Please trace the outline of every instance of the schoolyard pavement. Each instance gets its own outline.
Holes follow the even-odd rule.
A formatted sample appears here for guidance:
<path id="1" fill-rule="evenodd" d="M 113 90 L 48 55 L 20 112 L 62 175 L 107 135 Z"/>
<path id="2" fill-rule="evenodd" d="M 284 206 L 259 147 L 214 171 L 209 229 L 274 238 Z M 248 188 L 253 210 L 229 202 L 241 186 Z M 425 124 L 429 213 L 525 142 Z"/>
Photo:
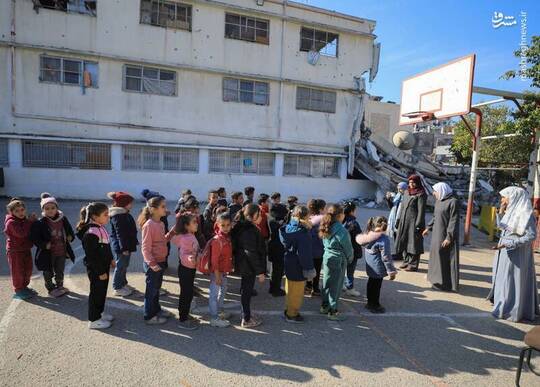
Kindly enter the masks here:
<path id="1" fill-rule="evenodd" d="M 198 313 L 204 321 L 199 331 L 181 331 L 173 318 L 163 326 L 151 327 L 144 324 L 142 316 L 142 296 L 119 298 L 109 295 L 106 309 L 116 317 L 113 327 L 104 331 L 91 331 L 86 327 L 88 283 L 82 262 L 83 251 L 78 240 L 74 245 L 77 261 L 67 266 L 65 285 L 72 290 L 69 295 L 58 299 L 48 298 L 39 272 L 35 272 L 31 285 L 39 291 L 39 296 L 27 302 L 12 301 L 9 273 L 3 248 L 0 259 L 0 384 L 4 386 L 161 385 L 189 386 L 260 385 L 389 386 L 512 386 L 523 335 L 532 325 L 495 320 L 490 314 L 490 305 L 485 299 L 490 286 L 492 254 L 485 236 L 474 230 L 473 246 L 461 249 L 461 294 L 451 294 L 432 291 L 425 278 L 429 253 L 424 254 L 419 273 L 399 272 L 395 282 L 384 280 L 381 299 L 388 313 L 373 316 L 364 309 L 365 298 L 344 297 L 340 308 L 348 318 L 343 322 L 331 322 L 319 314 L 320 298 L 306 298 L 303 309 L 306 320 L 304 325 L 287 324 L 283 318 L 283 298 L 273 298 L 267 293 L 268 283 L 257 284 L 259 295 L 253 299 L 253 308 L 265 321 L 260 327 L 250 330 L 239 328 L 239 279 L 232 278 L 225 305 L 232 314 L 233 327 L 222 329 L 209 327 L 207 312 L 207 278 L 197 275 L 196 284 L 204 291 L 197 301 Z M 170 265 L 163 285 L 170 293 L 161 299 L 164 307 L 176 313 L 179 288 L 176 277 L 177 255 L 173 250 L 169 259 Z M 144 292 L 141 254 L 132 257 L 128 279 L 131 285 Z M 61 202 L 62 208 L 74 226 L 82 202 Z M 356 271 L 355 287 L 365 295 L 366 277 L 362 260 Z M 359 215 L 361 226 L 371 216 L 387 212 L 383 210 L 360 208 Z M 540 385 L 540 378 L 525 370 L 522 376 L 522 386 Z M 38 201 L 29 201 L 29 212 L 39 212 Z M 5 200 L 1 200 L 1 215 L 5 216 Z M 138 203 L 133 213 L 137 215 L 142 203 Z M 540 260 L 537 258 L 537 273 L 540 273 Z"/>

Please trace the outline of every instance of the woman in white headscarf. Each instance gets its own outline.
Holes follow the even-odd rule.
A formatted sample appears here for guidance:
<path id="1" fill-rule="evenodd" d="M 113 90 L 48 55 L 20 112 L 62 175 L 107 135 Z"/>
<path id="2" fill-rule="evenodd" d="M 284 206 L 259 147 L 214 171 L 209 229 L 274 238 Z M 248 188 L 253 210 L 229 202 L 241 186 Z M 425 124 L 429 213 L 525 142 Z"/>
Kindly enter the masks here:
<path id="1" fill-rule="evenodd" d="M 433 185 L 433 194 L 436 200 L 433 217 L 422 234 L 425 236 L 432 231 L 430 254 L 427 279 L 431 283 L 433 288 L 437 290 L 452 291 L 457 292 L 459 289 L 459 227 L 460 223 L 459 210 L 459 201 L 453 194 L 452 188 L 446 183 L 441 182 Z"/>
<path id="2" fill-rule="evenodd" d="M 387 235 L 390 240 L 391 252 L 393 260 L 399 260 L 403 259 L 403 256 L 396 254 L 395 247 L 395 235 L 397 230 L 396 225 L 396 220 L 399 214 L 404 193 L 407 188 L 407 182 L 400 182 L 397 186 L 397 192 L 395 193 L 388 192 L 386 196 L 387 204 L 391 209 L 388 218 Z"/>
<path id="3" fill-rule="evenodd" d="M 492 314 L 497 318 L 507 319 L 513 321 L 534 320 L 540 312 L 538 302 L 538 295 L 532 245 L 536 235 L 536 228 L 533 216 L 531 202 L 527 191 L 518 187 L 507 187 L 500 192 L 501 198 L 500 210 L 497 218 L 499 227 L 501 231 L 501 236 L 498 245 L 493 248 L 497 250 L 494 260 L 492 290 L 489 297 L 493 302 L 493 309 Z"/>

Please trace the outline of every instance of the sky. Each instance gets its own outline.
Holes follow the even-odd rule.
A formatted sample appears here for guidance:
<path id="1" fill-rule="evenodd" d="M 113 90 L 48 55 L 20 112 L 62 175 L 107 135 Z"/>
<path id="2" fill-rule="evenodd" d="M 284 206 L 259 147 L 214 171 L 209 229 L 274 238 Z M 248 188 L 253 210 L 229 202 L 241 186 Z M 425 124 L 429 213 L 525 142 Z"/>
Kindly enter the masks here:
<path id="1" fill-rule="evenodd" d="M 501 81 L 499 77 L 507 71 L 513 69 L 518 70 L 519 58 L 513 56 L 513 52 L 519 48 L 521 36 L 521 11 L 526 12 L 527 42 L 534 35 L 540 35 L 540 0 L 505 1 L 487 0 L 470 1 L 460 0 L 444 0 L 436 1 L 414 0 L 405 1 L 393 0 L 297 0 L 295 1 L 377 21 L 374 32 L 381 45 L 381 55 L 378 75 L 368 88 L 369 94 L 383 96 L 383 100 L 400 102 L 401 84 L 403 79 L 449 61 L 472 53 L 476 54 L 474 85 L 479 86 L 520 92 L 531 89 L 530 82 L 519 79 Z M 516 24 L 511 26 L 492 27 L 493 12 L 502 12 L 504 16 L 514 16 Z M 473 95 L 473 103 L 495 98 Z"/>

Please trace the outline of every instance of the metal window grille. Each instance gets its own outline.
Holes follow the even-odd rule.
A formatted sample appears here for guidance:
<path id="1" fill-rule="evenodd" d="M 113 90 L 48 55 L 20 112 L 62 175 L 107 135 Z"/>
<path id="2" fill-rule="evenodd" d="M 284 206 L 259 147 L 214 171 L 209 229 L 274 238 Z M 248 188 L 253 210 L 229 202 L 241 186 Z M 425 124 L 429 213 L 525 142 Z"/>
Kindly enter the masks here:
<path id="1" fill-rule="evenodd" d="M 187 4 L 178 3 L 170 1 L 156 0 L 142 0 L 140 8 L 140 23 L 144 24 L 148 24 L 156 26 L 166 27 L 180 29 L 191 31 L 192 27 L 192 6 Z"/>
<path id="2" fill-rule="evenodd" d="M 8 143 L 9 143 L 7 139 L 0 139 L 0 166 L 8 166 L 9 164 L 9 158 Z"/>
<path id="3" fill-rule="evenodd" d="M 275 154 L 271 153 L 251 152 L 234 151 L 210 150 L 209 157 L 209 171 L 215 173 L 245 174 L 268 175 L 274 175 Z"/>
<path id="4" fill-rule="evenodd" d="M 223 78 L 223 101 L 241 102 L 262 105 L 269 105 L 269 84 L 265 82 L 260 82 L 248 80 L 229 78 Z"/>
<path id="5" fill-rule="evenodd" d="M 98 88 L 98 62 L 93 62 L 69 58 L 55 57 L 44 55 L 40 55 L 40 81 L 45 82 L 81 86 Z"/>
<path id="6" fill-rule="evenodd" d="M 225 18 L 225 37 L 227 38 L 255 42 L 265 44 L 269 44 L 269 27 L 270 21 L 253 17 L 239 15 L 237 14 L 226 13 Z"/>
<path id="7" fill-rule="evenodd" d="M 310 28 L 302 27 L 300 35 L 300 51 L 318 51 L 322 55 L 333 57 L 338 57 L 338 49 L 339 35 L 334 33 L 314 29 Z"/>
<path id="8" fill-rule="evenodd" d="M 144 93 L 171 96 L 176 96 L 176 72 L 174 71 L 163 70 L 158 68 L 130 65 L 124 65 L 124 89 L 126 90 Z"/>
<path id="9" fill-rule="evenodd" d="M 123 170 L 149 170 L 172 171 L 177 171 L 198 172 L 199 166 L 199 153 L 198 149 L 186 148 L 177 148 L 159 147 L 132 145 L 122 145 L 123 154 L 122 165 Z"/>
<path id="10" fill-rule="evenodd" d="M 72 13 L 86 14 L 87 15 L 96 16 L 96 12 L 97 2 L 96 0 L 33 0 L 34 8 L 39 8 L 39 7 Z"/>
<path id="11" fill-rule="evenodd" d="M 297 86 L 296 103 L 296 108 L 299 109 L 331 113 L 336 113 L 336 103 L 337 93 L 333 91 L 325 91 L 317 89 L 303 87 Z"/>
<path id="12" fill-rule="evenodd" d="M 57 141 L 23 141 L 23 167 L 55 168 L 101 169 L 111 169 L 111 153 L 110 144 L 88 143 L 65 142 Z"/>
<path id="13" fill-rule="evenodd" d="M 296 176 L 317 177 L 321 178 L 328 177 L 339 177 L 339 164 L 340 160 L 339 158 L 315 156 L 293 155 L 286 154 L 284 160 L 284 176 Z"/>

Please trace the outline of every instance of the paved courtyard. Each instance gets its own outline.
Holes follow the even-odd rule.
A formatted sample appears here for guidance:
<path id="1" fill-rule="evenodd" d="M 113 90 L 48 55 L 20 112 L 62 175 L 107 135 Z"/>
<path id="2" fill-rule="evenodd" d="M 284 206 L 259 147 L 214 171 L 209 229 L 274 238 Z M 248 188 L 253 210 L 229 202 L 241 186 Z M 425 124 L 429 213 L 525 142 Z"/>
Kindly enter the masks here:
<path id="1" fill-rule="evenodd" d="M 188 386 L 225 385 L 284 385 L 297 384 L 333 386 L 371 385 L 420 386 L 436 385 L 467 386 L 512 386 L 523 335 L 532 326 L 495 320 L 490 314 L 490 304 L 485 300 L 490 284 L 492 254 L 485 236 L 474 230 L 473 246 L 461 249 L 461 294 L 450 294 L 433 291 L 425 278 L 429 253 L 423 256 L 419 273 L 399 272 L 395 282 L 383 282 L 382 301 L 388 312 L 383 315 L 372 315 L 364 310 L 365 298 L 344 298 L 341 310 L 348 316 L 345 322 L 331 322 L 319 314 L 320 298 L 306 298 L 304 306 L 305 325 L 287 324 L 283 319 L 283 298 L 273 298 L 267 293 L 268 283 L 256 285 L 260 294 L 253 299 L 253 308 L 264 318 L 264 324 L 253 330 L 240 329 L 239 280 L 232 278 L 227 296 L 227 307 L 233 314 L 233 327 L 224 329 L 212 328 L 207 323 L 207 278 L 198 275 L 196 282 L 203 290 L 203 296 L 196 299 L 204 323 L 198 331 L 188 332 L 180 330 L 173 319 L 160 327 L 145 326 L 142 316 L 142 297 L 116 298 L 110 293 L 107 310 L 117 316 L 113 328 L 103 331 L 88 331 L 86 319 L 88 283 L 82 262 L 83 251 L 78 241 L 74 244 L 77 261 L 66 268 L 66 286 L 71 289 L 71 294 L 58 300 L 47 297 L 40 272 L 35 272 L 31 285 L 41 294 L 28 302 L 12 301 L 9 274 L 3 248 L 0 259 L 0 383 L 6 386 L 53 385 L 181 385 Z M 164 284 L 170 293 L 162 299 L 162 306 L 176 313 L 179 286 L 175 275 L 177 256 L 173 250 Z M 141 254 L 137 253 L 132 259 L 128 279 L 139 291 L 144 291 Z M 61 202 L 62 207 L 74 226 L 82 202 Z M 366 276 L 362 260 L 356 271 L 356 287 L 365 295 Z M 522 376 L 522 386 L 540 385 L 540 379 L 525 370 Z M 359 209 L 361 223 L 383 210 Z M 39 204 L 33 200 L 28 204 L 30 212 L 38 212 Z M 4 217 L 5 199 L 0 204 Z M 140 202 L 133 214 L 138 214 Z"/>

